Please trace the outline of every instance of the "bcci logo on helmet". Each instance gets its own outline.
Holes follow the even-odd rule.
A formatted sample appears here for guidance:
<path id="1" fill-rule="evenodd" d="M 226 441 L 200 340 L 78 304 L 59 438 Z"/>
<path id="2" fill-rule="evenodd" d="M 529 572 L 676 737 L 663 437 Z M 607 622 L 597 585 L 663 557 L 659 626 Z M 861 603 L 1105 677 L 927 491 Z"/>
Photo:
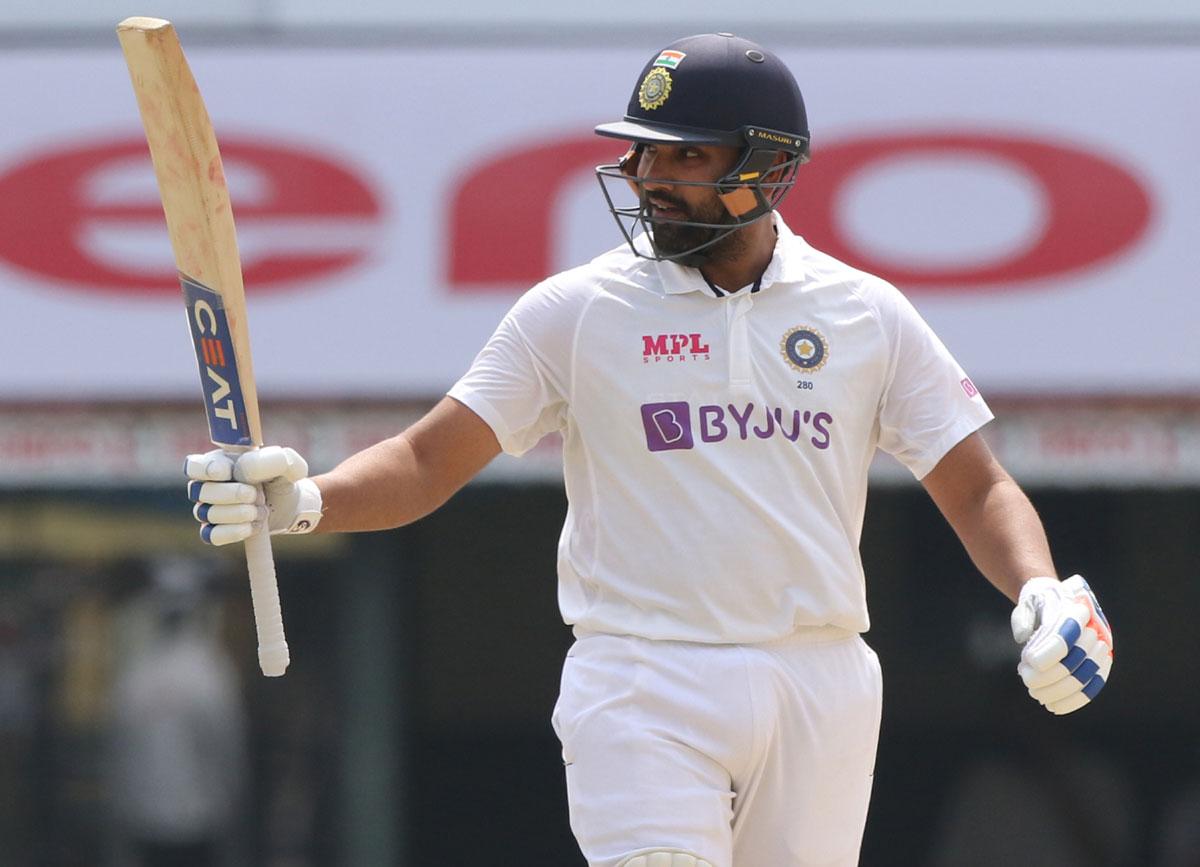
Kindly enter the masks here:
<path id="1" fill-rule="evenodd" d="M 638 91 L 638 98 L 640 106 L 645 110 L 652 110 L 661 107 L 667 100 L 670 95 L 672 84 L 672 79 L 668 71 L 664 68 L 655 65 L 644 78 Z"/>

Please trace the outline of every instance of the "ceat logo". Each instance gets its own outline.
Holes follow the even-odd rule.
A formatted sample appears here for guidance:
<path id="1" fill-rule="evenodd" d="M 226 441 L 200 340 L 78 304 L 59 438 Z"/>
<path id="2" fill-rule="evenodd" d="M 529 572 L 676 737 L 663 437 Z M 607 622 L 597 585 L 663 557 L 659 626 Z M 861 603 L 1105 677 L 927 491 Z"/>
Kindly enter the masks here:
<path id="1" fill-rule="evenodd" d="M 94 142 L 41 153 L 0 174 L 0 259 L 44 279 L 85 290 L 176 297 L 179 287 L 147 145 L 142 137 L 130 137 L 98 143 Z M 222 136 L 220 147 L 232 198 L 245 284 L 249 290 L 280 289 L 296 282 L 323 278 L 365 259 L 381 213 L 380 202 L 361 177 L 326 156 L 289 145 Z"/>
<path id="2" fill-rule="evenodd" d="M 790 226 L 820 250 L 886 278 L 908 290 L 990 290 L 1037 286 L 1039 282 L 1096 267 L 1129 251 L 1143 237 L 1152 217 L 1151 197 L 1130 170 L 1081 146 L 1026 136 L 949 131 L 919 133 L 874 134 L 821 142 L 780 209 Z M 510 292 L 527 288 L 555 270 L 554 254 L 563 227 L 551 219 L 564 188 L 600 163 L 615 161 L 620 143 L 587 136 L 507 150 L 475 166 L 457 186 L 448 230 L 448 283 L 454 290 Z M 987 248 L 1000 217 L 986 194 L 974 209 L 981 227 L 962 227 L 940 214 L 954 229 L 955 254 L 936 262 L 882 248 L 846 217 L 847 203 L 864 180 L 877 176 L 915 180 L 915 196 L 890 196 L 899 216 L 877 230 L 891 236 L 911 225 L 921 240 L 930 238 L 931 209 L 962 193 L 952 180 L 921 188 L 916 163 L 928 166 L 957 165 L 970 179 L 992 179 L 991 193 L 1029 198 L 1025 224 L 997 247 Z M 530 183 L 529 166 L 538 166 L 538 184 Z"/>

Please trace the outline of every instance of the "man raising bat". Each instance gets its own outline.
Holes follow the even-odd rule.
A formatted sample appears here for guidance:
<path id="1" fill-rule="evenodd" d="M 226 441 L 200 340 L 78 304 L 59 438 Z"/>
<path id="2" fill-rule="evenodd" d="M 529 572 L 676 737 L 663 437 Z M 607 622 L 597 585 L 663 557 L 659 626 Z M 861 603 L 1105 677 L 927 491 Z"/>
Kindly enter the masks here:
<path id="1" fill-rule="evenodd" d="M 727 33 L 681 38 L 650 57 L 638 76 L 624 118 L 595 130 L 622 143 L 623 157 L 596 172 L 626 242 L 581 267 L 550 277 L 522 296 L 449 394 L 417 424 L 310 480 L 297 454 L 271 447 L 224 462 L 209 455 L 189 462 L 213 541 L 234 541 L 264 518 L 273 532 L 376 530 L 404 525 L 432 512 L 501 451 L 520 456 L 550 431 L 562 433 L 568 510 L 558 554 L 559 602 L 577 640 L 567 657 L 553 721 L 562 743 L 572 829 L 591 867 L 768 867 L 857 864 L 871 787 L 882 695 L 879 661 L 860 636 L 869 626 L 859 543 L 870 460 L 878 448 L 895 455 L 922 482 L 987 580 L 1014 603 L 1013 634 L 1023 646 L 1020 673 L 1033 697 L 1059 715 L 1091 702 L 1107 681 L 1112 660 L 1112 633 L 1087 583 L 1079 575 L 1060 582 L 1039 516 L 977 432 L 993 415 L 954 357 L 896 288 L 813 249 L 787 226 L 776 209 L 809 154 L 809 128 L 802 95 L 790 71 L 767 49 Z M 265 492 L 266 516 L 250 507 L 260 484 Z M 217 501 L 249 508 L 218 512 Z"/>

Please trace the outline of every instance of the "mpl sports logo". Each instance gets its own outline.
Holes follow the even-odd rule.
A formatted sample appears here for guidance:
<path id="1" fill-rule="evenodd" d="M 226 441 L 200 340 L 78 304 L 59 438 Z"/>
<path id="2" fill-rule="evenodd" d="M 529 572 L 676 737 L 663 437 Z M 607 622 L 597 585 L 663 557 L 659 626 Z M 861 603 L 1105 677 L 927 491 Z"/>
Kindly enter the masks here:
<path id="1" fill-rule="evenodd" d="M 700 333 L 643 335 L 643 363 L 699 361 L 706 361 L 710 359 L 710 347 Z"/>
<path id="2" fill-rule="evenodd" d="M 693 449 L 700 444 L 712 444 L 735 438 L 741 441 L 768 440 L 779 437 L 793 443 L 804 442 L 814 448 L 824 450 L 830 447 L 833 419 L 829 412 L 780 408 L 754 404 L 710 404 L 698 406 L 694 414 L 690 403 L 682 401 L 643 404 L 640 409 L 648 449 L 652 452 Z"/>

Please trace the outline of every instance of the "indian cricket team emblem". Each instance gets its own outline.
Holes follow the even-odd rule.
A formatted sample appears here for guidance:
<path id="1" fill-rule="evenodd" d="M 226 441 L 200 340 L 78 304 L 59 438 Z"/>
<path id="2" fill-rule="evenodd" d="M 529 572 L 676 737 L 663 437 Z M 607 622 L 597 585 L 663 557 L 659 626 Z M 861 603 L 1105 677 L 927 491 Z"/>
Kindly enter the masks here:
<path id="1" fill-rule="evenodd" d="M 656 65 L 644 78 L 639 88 L 638 97 L 641 108 L 645 110 L 652 110 L 661 107 L 669 97 L 672 86 L 672 78 L 667 69 Z"/>
<path id="2" fill-rule="evenodd" d="M 801 326 L 790 329 L 781 340 L 781 351 L 788 364 L 796 370 L 805 373 L 812 373 L 821 368 L 827 362 L 829 353 L 827 342 L 820 332 L 809 326 Z"/>

